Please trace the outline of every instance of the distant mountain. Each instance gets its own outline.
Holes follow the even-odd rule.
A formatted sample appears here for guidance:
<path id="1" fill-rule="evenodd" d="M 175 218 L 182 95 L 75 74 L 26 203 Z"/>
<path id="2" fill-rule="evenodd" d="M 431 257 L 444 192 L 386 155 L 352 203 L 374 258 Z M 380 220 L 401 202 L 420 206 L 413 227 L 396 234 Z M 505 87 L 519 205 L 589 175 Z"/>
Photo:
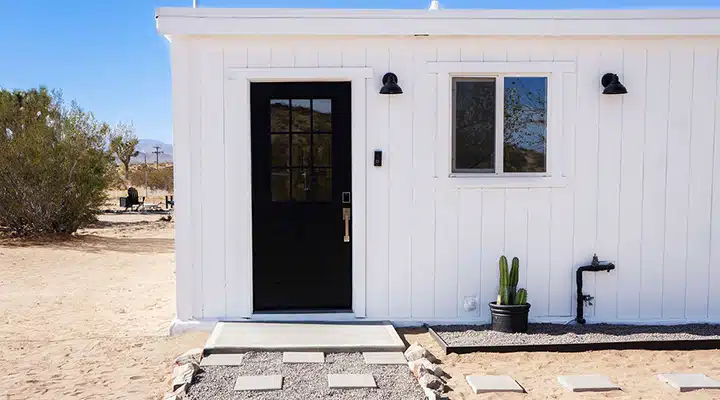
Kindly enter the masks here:
<path id="1" fill-rule="evenodd" d="M 171 144 L 167 144 L 160 141 L 149 139 L 140 139 L 135 149 L 140 153 L 138 156 L 131 159 L 131 164 L 137 164 L 145 162 L 145 153 L 147 156 L 147 163 L 155 163 L 156 159 L 156 154 L 152 153 L 155 151 L 155 146 L 160 146 L 161 155 L 159 153 L 159 161 L 162 163 L 173 161 L 173 147 Z"/>

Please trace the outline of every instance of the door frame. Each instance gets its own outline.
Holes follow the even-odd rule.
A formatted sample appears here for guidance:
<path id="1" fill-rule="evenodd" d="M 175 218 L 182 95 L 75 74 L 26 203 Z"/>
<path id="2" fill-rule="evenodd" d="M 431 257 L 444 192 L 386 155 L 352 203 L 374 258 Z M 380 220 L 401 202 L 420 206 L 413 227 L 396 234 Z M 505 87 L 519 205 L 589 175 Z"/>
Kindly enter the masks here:
<path id="1" fill-rule="evenodd" d="M 226 189 L 226 242 L 237 246 L 226 246 L 225 271 L 228 290 L 226 295 L 228 319 L 247 318 L 261 318 L 253 313 L 252 179 L 251 166 L 251 141 L 250 84 L 257 82 L 351 82 L 351 163 L 353 207 L 351 225 L 353 242 L 352 251 L 352 309 L 355 317 L 366 317 L 366 172 L 368 163 L 372 161 L 366 147 L 366 93 L 372 85 L 373 68 L 226 68 L 223 88 L 224 106 L 224 125 L 226 154 L 235 155 L 226 159 L 225 185 Z M 238 290 L 230 290 L 233 286 Z"/>

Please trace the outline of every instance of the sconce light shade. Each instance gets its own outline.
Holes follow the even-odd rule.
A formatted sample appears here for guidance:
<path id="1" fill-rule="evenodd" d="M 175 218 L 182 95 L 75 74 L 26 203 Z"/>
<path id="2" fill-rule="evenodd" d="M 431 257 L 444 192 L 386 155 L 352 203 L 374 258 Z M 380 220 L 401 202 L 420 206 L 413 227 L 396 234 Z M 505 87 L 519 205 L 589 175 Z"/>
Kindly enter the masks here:
<path id="1" fill-rule="evenodd" d="M 397 76 L 393 73 L 389 72 L 384 75 L 382 79 L 383 86 L 380 91 L 379 94 L 402 94 L 403 92 L 400 86 L 397 84 L 398 80 Z"/>
<path id="2" fill-rule="evenodd" d="M 624 94 L 628 94 L 627 90 L 623 84 L 619 82 L 619 76 L 613 73 L 607 73 L 602 77 L 601 82 L 605 88 L 602 93 L 607 95 Z"/>

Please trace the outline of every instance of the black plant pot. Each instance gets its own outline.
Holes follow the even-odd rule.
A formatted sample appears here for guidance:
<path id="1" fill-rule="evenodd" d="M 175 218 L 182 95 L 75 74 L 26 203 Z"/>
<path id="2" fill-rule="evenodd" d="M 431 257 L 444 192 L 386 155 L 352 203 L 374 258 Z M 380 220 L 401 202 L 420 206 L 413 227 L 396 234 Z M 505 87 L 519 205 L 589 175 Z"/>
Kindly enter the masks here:
<path id="1" fill-rule="evenodd" d="M 490 302 L 489 305 L 492 317 L 492 330 L 507 333 L 516 333 L 527 332 L 528 326 L 528 315 L 530 307 L 529 303 L 522 305 L 497 305 L 496 302 Z"/>

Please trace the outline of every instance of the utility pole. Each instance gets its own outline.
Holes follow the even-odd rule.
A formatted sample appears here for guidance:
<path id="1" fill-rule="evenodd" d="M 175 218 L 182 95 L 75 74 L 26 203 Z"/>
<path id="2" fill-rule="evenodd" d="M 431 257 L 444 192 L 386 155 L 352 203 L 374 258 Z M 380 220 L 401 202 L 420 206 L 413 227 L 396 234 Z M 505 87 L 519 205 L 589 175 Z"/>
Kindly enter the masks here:
<path id="1" fill-rule="evenodd" d="M 159 146 L 154 146 L 155 151 L 154 151 L 151 153 L 156 154 L 156 169 L 159 169 L 159 154 L 164 154 L 164 151 L 160 150 L 161 147 Z"/>

